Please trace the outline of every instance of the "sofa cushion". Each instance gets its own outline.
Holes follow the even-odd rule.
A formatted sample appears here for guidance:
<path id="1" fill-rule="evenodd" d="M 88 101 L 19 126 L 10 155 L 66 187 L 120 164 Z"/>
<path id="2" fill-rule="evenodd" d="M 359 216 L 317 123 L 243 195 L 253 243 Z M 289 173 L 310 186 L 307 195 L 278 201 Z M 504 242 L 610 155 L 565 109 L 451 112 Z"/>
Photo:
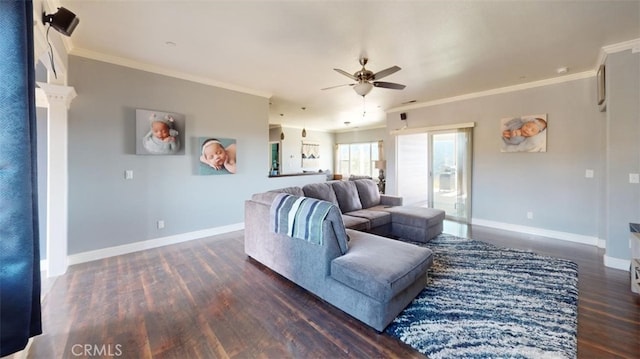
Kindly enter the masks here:
<path id="1" fill-rule="evenodd" d="M 271 205 L 274 200 L 280 193 L 273 191 L 268 191 L 270 192 L 266 192 L 253 194 L 251 199 L 256 202 L 269 206 Z"/>
<path id="2" fill-rule="evenodd" d="M 337 205 L 339 204 L 335 194 L 332 186 L 328 183 L 311 183 L 313 184 L 308 184 L 302 187 L 303 193 L 304 191 L 304 196 L 318 199 L 326 201 Z"/>
<path id="3" fill-rule="evenodd" d="M 415 282 L 418 277 L 426 275 L 427 270 L 433 262 L 433 254 L 431 250 L 411 244 L 363 232 L 346 230 L 350 238 L 349 251 L 345 254 L 334 259 L 331 263 L 331 277 L 344 284 L 382 302 L 386 302 Z"/>
<path id="4" fill-rule="evenodd" d="M 350 212 L 362 209 L 362 207 L 355 183 L 352 181 L 337 181 L 331 183 L 334 191 L 337 198 L 338 204 L 343 214 L 344 213 Z"/>
<path id="5" fill-rule="evenodd" d="M 380 204 L 380 197 L 379 188 L 373 180 L 369 179 L 359 179 L 354 181 L 358 192 L 361 203 L 363 208 L 369 208 Z"/>
<path id="6" fill-rule="evenodd" d="M 372 228 L 382 226 L 387 224 L 391 222 L 391 213 L 384 211 L 379 211 L 367 209 L 361 209 L 361 210 L 349 212 L 345 213 L 345 215 L 367 219 L 370 223 L 369 229 Z"/>
<path id="7" fill-rule="evenodd" d="M 343 222 L 345 227 L 349 229 L 365 231 L 369 230 L 371 227 L 370 222 L 368 219 L 360 217 L 351 216 L 344 214 L 342 216 Z"/>

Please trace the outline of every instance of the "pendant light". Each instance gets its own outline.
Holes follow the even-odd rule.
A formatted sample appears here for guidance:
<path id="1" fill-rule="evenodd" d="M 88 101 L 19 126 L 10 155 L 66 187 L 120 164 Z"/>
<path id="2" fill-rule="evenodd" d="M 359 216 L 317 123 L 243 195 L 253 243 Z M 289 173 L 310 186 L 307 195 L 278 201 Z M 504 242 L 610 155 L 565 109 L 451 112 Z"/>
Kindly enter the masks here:
<path id="1" fill-rule="evenodd" d="M 305 126 L 303 124 L 303 127 L 301 135 L 304 139 L 305 138 L 307 134 Z M 301 108 L 304 112 L 306 109 L 306 107 L 301 107 Z M 306 120 L 305 121 L 306 123 Z"/>
<path id="2" fill-rule="evenodd" d="M 285 137 L 284 133 L 282 129 L 282 125 L 281 126 L 281 130 L 280 139 L 283 140 L 285 139 Z M 281 112 L 280 116 L 283 117 L 283 115 Z M 282 121 L 280 122 L 282 123 Z"/>

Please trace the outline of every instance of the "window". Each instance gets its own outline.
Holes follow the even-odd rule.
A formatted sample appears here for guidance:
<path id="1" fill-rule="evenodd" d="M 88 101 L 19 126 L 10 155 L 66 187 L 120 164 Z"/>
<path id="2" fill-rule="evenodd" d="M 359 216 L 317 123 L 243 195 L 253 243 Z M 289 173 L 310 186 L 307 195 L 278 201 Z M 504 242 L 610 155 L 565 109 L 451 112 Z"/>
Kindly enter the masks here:
<path id="1" fill-rule="evenodd" d="M 365 143 L 338 144 L 336 173 L 341 174 L 345 179 L 352 175 L 363 176 L 370 176 L 373 178 L 377 178 L 378 174 L 378 169 L 375 168 L 374 162 L 379 159 L 378 146 L 378 142 L 369 142 Z"/>

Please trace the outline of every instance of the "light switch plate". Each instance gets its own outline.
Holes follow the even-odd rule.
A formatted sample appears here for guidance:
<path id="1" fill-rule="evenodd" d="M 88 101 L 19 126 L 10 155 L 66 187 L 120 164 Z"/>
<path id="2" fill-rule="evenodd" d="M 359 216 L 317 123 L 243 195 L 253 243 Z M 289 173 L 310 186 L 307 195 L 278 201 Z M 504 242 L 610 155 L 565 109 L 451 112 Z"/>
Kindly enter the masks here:
<path id="1" fill-rule="evenodd" d="M 585 178 L 593 178 L 594 176 L 594 170 L 590 169 L 587 169 L 585 172 Z"/>
<path id="2" fill-rule="evenodd" d="M 629 176 L 629 183 L 633 183 L 636 184 L 640 183 L 640 174 L 636 173 L 630 173 Z"/>
<path id="3" fill-rule="evenodd" d="M 126 170 L 125 173 L 125 179 L 129 180 L 133 179 L 133 170 Z"/>

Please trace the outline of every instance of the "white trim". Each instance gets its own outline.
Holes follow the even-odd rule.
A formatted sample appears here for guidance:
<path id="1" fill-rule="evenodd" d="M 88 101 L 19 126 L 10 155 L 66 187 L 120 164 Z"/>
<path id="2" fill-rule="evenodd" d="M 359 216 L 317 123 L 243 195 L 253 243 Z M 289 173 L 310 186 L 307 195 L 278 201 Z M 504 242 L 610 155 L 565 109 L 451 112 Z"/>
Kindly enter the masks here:
<path id="1" fill-rule="evenodd" d="M 266 98 L 271 98 L 273 94 L 265 91 L 256 90 L 217 81 L 207 78 L 177 71 L 150 64 L 132 60 L 116 56 L 101 53 L 81 48 L 73 48 L 69 54 L 95 60 L 122 66 L 139 70 L 194 82 L 235 91 L 248 94 Z"/>
<path id="2" fill-rule="evenodd" d="M 106 258 L 135 252 L 188 241 L 217 235 L 227 233 L 244 229 L 244 223 L 238 223 L 229 225 L 196 231 L 158 238 L 117 246 L 79 253 L 67 256 L 69 265 L 77 264 Z"/>
<path id="3" fill-rule="evenodd" d="M 36 103 L 36 107 L 39 108 L 48 108 L 49 104 L 49 102 L 46 94 L 42 88 L 36 87 L 35 89 Z"/>
<path id="4" fill-rule="evenodd" d="M 606 46 L 605 46 L 601 49 L 607 54 L 615 53 L 624 51 L 628 50 L 632 50 L 637 47 L 640 46 L 640 38 L 636 38 L 638 39 L 635 39 L 619 43 Z"/>
<path id="5" fill-rule="evenodd" d="M 50 107 L 51 101 L 62 101 L 66 105 L 67 111 L 70 107 L 71 102 L 77 95 L 74 87 L 65 86 L 61 85 L 45 83 L 41 82 L 36 82 L 39 87 L 41 91 L 45 96 L 47 103 L 46 107 Z M 39 95 L 37 90 L 36 92 L 36 97 Z"/>
<path id="6" fill-rule="evenodd" d="M 640 38 L 631 40 L 624 42 L 605 46 L 601 48 L 599 54 L 595 67 L 595 69 L 598 69 L 600 65 L 604 64 L 609 53 L 610 54 L 630 50 L 634 53 L 640 52 Z"/>
<path id="7" fill-rule="evenodd" d="M 607 267 L 621 270 L 629 272 L 630 268 L 630 260 L 623 259 L 612 257 L 605 255 L 604 256 L 604 265 Z"/>
<path id="8" fill-rule="evenodd" d="M 471 128 L 475 127 L 475 122 L 467 122 L 469 123 L 450 124 L 425 127 L 413 128 L 404 128 L 390 131 L 390 135 L 400 135 L 422 133 L 437 131 L 448 130 L 453 130 L 465 128 Z"/>
<path id="9" fill-rule="evenodd" d="M 448 98 L 425 102 L 411 103 L 413 104 L 392 108 L 385 111 L 388 113 L 414 109 L 433 106 L 448 103 L 487 96 L 498 94 L 506 93 L 549 85 L 557 84 L 596 76 L 597 69 L 605 60 L 608 54 L 629 50 L 635 53 L 640 50 L 640 38 L 605 46 L 601 48 L 595 65 L 593 70 L 586 71 L 579 73 L 516 85 L 493 89 L 485 91 L 476 92 Z"/>
<path id="10" fill-rule="evenodd" d="M 550 230 L 536 227 L 525 226 L 487 220 L 475 218 L 472 218 L 472 224 L 477 225 L 522 233 L 553 238 L 568 241 L 597 246 L 599 241 L 598 237 L 588 236 L 566 232 Z"/>
<path id="11" fill-rule="evenodd" d="M 499 88 L 478 92 L 442 99 L 431 101 L 414 103 L 409 105 L 392 108 L 385 111 L 388 113 L 414 109 L 427 107 L 454 102 L 471 99 L 493 95 L 513 92 L 533 88 L 556 84 L 582 79 L 593 77 L 596 75 L 596 69 L 584 72 L 558 77 L 516 85 Z"/>
<path id="12" fill-rule="evenodd" d="M 602 239 L 598 239 L 597 247 L 600 248 L 605 249 L 606 247 L 606 240 Z"/>

